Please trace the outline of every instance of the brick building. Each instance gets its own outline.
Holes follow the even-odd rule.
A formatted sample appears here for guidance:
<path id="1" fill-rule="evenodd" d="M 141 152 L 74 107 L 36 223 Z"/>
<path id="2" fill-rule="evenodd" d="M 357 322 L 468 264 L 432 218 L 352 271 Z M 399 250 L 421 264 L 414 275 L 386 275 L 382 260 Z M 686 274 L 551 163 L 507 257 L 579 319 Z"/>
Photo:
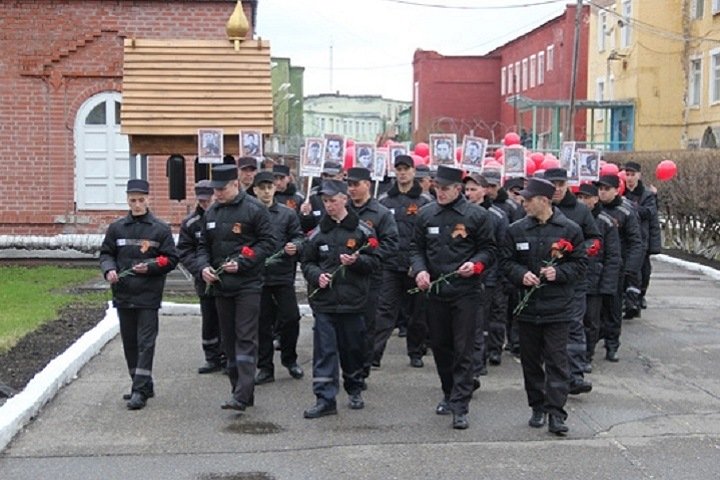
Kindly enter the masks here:
<path id="1" fill-rule="evenodd" d="M 225 25 L 235 6 L 235 0 L 45 0 L 7 0 L 0 3 L 0 170 L 0 235 L 49 235 L 75 233 L 102 233 L 110 221 L 127 211 L 124 188 L 127 178 L 145 176 L 151 183 L 151 209 L 161 217 L 177 226 L 192 205 L 192 163 L 187 169 L 188 201 L 169 201 L 165 164 L 167 156 L 143 158 L 131 155 L 127 136 L 120 134 L 120 113 L 123 79 L 123 46 L 125 39 L 226 39 Z M 91 202 L 93 179 L 98 179 L 110 193 L 105 202 Z M 251 28 L 247 38 L 254 35 L 257 0 L 242 1 Z"/>
<path id="2" fill-rule="evenodd" d="M 534 101 L 565 101 L 569 99 L 576 6 L 568 5 L 564 12 L 527 33 L 499 47 L 483 56 L 443 56 L 435 52 L 417 51 L 414 57 L 414 141 L 426 141 L 430 132 L 456 132 L 460 140 L 463 134 L 473 133 L 499 143 L 506 132 L 526 130 L 529 134 L 533 128 L 533 119 L 528 106 Z M 576 93 L 576 99 L 587 99 L 588 17 L 590 8 L 585 6 L 581 23 L 580 44 Z M 558 110 L 543 109 L 537 111 L 535 134 L 541 138 L 562 124 L 562 118 L 557 118 Z M 585 131 L 585 114 L 580 110 L 575 121 L 575 137 L 581 139 Z"/>

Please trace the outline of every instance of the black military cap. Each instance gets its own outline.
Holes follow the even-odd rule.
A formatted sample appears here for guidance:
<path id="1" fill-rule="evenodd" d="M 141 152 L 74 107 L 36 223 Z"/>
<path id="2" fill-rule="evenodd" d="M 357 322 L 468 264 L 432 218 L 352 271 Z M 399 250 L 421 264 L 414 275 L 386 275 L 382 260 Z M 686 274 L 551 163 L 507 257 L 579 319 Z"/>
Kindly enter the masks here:
<path id="1" fill-rule="evenodd" d="M 405 165 L 411 168 L 415 167 L 414 166 L 414 162 L 413 159 L 409 155 L 401 154 L 397 156 L 396 155 L 394 162 L 394 166 L 396 167 L 400 165 Z"/>
<path id="2" fill-rule="evenodd" d="M 515 188 L 520 188 L 520 189 L 524 188 L 525 181 L 524 177 L 515 177 L 507 180 L 504 185 L 504 188 L 509 191 L 513 190 Z"/>
<path id="3" fill-rule="evenodd" d="M 624 164 L 624 170 L 629 171 L 640 172 L 641 170 L 641 166 L 639 163 L 633 162 L 631 161 Z"/>
<path id="4" fill-rule="evenodd" d="M 127 186 L 126 193 L 132 193 L 132 192 L 148 194 L 149 192 L 149 184 L 146 180 L 140 179 L 131 179 L 127 181 Z"/>
<path id="5" fill-rule="evenodd" d="M 472 181 L 478 184 L 478 185 L 482 185 L 483 183 L 482 176 L 480 173 L 474 172 L 465 176 L 462 181 L 465 183 Z"/>
<path id="6" fill-rule="evenodd" d="M 237 164 L 238 162 L 238 168 L 242 169 L 245 168 L 251 168 L 255 170 L 258 168 L 257 161 L 255 157 L 244 156 L 239 158 Z"/>
<path id="7" fill-rule="evenodd" d="M 370 171 L 366 168 L 359 167 L 355 167 L 348 169 L 347 176 L 347 181 L 359 181 L 364 180 L 371 181 Z"/>
<path id="8" fill-rule="evenodd" d="M 484 170 L 481 176 L 481 185 L 485 187 L 490 186 L 497 186 L 501 184 L 501 175 L 499 170 L 487 169 L 489 170 Z"/>
<path id="9" fill-rule="evenodd" d="M 223 188 L 229 182 L 238 178 L 238 168 L 234 165 L 229 165 L 224 164 L 220 165 L 212 166 L 212 179 L 210 183 L 213 188 Z"/>
<path id="10" fill-rule="evenodd" d="M 598 181 L 593 182 L 595 186 L 606 186 L 614 188 L 619 188 L 619 177 L 616 175 L 604 175 L 599 177 Z"/>
<path id="11" fill-rule="evenodd" d="M 323 181 L 319 190 L 320 195 L 330 196 L 334 196 L 340 194 L 347 195 L 347 186 L 344 182 L 337 180 L 328 179 Z"/>
<path id="12" fill-rule="evenodd" d="M 289 166 L 277 164 L 273 165 L 272 172 L 273 175 L 280 176 L 289 176 L 290 174 L 290 170 Z"/>
<path id="13" fill-rule="evenodd" d="M 555 190 L 555 186 L 548 180 L 540 178 L 530 178 L 527 187 L 519 192 L 523 198 L 528 199 L 537 196 L 543 196 L 551 200 Z"/>
<path id="14" fill-rule="evenodd" d="M 195 184 L 194 189 L 196 198 L 202 200 L 208 200 L 212 197 L 213 193 L 213 189 L 209 180 L 201 180 Z"/>
<path id="15" fill-rule="evenodd" d="M 343 166 L 338 163 L 332 162 L 327 162 L 323 165 L 322 174 L 332 175 L 336 175 L 342 172 L 342 167 Z"/>
<path id="16" fill-rule="evenodd" d="M 549 181 L 567 181 L 568 179 L 567 170 L 563 168 L 550 168 L 545 171 L 543 177 L 544 178 Z"/>
<path id="17" fill-rule="evenodd" d="M 430 168 L 426 165 L 422 164 L 416 167 L 416 175 L 415 173 L 416 178 L 423 178 L 431 176 Z"/>
<path id="18" fill-rule="evenodd" d="M 269 171 L 262 171 L 255 175 L 253 182 L 253 186 L 259 185 L 259 184 L 264 182 L 267 183 L 273 183 L 274 179 L 274 174 Z"/>
<path id="19" fill-rule="evenodd" d="M 578 195 L 594 196 L 598 196 L 598 188 L 594 185 L 591 183 L 584 183 L 579 186 L 578 193 L 577 191 Z"/>
<path id="20" fill-rule="evenodd" d="M 440 165 L 438 168 L 435 178 L 435 181 L 440 185 L 445 186 L 450 185 L 456 183 L 462 183 L 463 173 L 461 169 Z"/>

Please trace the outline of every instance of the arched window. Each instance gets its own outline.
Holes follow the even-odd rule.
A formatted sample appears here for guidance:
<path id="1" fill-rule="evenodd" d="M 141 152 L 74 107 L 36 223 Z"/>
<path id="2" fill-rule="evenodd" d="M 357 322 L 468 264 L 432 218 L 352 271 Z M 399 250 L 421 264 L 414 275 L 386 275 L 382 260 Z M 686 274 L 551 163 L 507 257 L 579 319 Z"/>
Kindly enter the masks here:
<path id="1" fill-rule="evenodd" d="M 125 188 L 128 178 L 147 178 L 145 159 L 133 158 L 132 165 L 130 160 L 128 136 L 120 134 L 120 119 L 121 95 L 117 92 L 104 92 L 93 96 L 85 101 L 78 111 L 75 121 L 74 135 L 75 139 L 75 175 L 76 181 L 75 198 L 78 210 L 94 210 L 127 209 Z"/>

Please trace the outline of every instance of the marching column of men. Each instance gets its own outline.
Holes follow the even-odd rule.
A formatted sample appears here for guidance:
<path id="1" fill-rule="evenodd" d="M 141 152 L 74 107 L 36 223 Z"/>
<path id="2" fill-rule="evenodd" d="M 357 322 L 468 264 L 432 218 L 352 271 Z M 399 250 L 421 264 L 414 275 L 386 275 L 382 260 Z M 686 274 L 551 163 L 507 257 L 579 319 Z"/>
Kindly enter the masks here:
<path id="1" fill-rule="evenodd" d="M 143 180 L 129 180 L 127 190 L 130 213 L 109 226 L 100 255 L 101 267 L 113 290 L 113 302 L 118 309 L 126 361 L 132 382 L 127 409 L 140 410 L 154 394 L 152 371 L 158 312 L 166 275 L 180 261 L 194 279 L 202 314 L 201 343 L 206 362 L 197 372 L 210 373 L 224 368 L 230 379 L 231 395 L 220 407 L 241 412 L 254 404 L 254 386 L 274 381 L 273 333 L 280 334 L 280 362 L 295 380 L 304 376 L 297 357 L 300 315 L 294 286 L 298 261 L 308 286 L 308 297 L 315 321 L 313 340 L 313 390 L 317 402 L 303 413 L 309 419 L 336 414 L 341 371 L 350 409 L 362 410 L 371 365 L 378 369 L 393 328 L 408 321 L 407 350 L 411 367 L 422 367 L 427 342 L 432 350 L 443 395 L 434 413 L 452 416 L 452 428 L 467 429 L 469 404 L 488 363 L 499 366 L 504 343 L 520 357 L 531 416 L 529 426 L 539 428 L 547 422 L 550 433 L 566 434 L 566 395 L 589 392 L 593 387 L 583 376 L 591 372 L 596 343 L 604 338 L 607 361 L 617 362 L 622 321 L 639 315 L 649 280 L 649 255 L 659 252 L 656 193 L 640 181 L 640 165 L 630 162 L 625 166 L 629 186 L 623 198 L 618 175 L 604 175 L 595 183 L 581 185 L 575 196 L 569 191 L 565 169 L 550 169 L 540 178 L 510 180 L 504 189 L 496 171 L 466 175 L 461 169 L 439 166 L 431 196 L 417 179 L 413 158 L 400 154 L 394 161 L 396 179 L 378 201 L 372 197 L 370 170 L 325 164 L 320 184 L 304 198 L 290 181 L 289 168 L 280 164 L 258 174 L 256 159 L 244 157 L 237 163 L 213 166 L 211 179 L 195 184 L 196 209 L 182 221 L 176 250 L 168 227 L 148 211 L 149 184 Z"/>

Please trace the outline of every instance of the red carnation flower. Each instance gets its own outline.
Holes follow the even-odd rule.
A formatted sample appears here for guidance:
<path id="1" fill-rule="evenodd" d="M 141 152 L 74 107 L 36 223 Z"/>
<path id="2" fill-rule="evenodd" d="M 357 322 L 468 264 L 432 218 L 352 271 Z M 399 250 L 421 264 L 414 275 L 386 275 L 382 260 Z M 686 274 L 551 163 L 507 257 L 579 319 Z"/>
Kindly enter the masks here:
<path id="1" fill-rule="evenodd" d="M 243 246 L 241 250 L 241 255 L 244 257 L 250 258 L 254 258 L 255 257 L 255 253 L 253 249 L 251 247 L 247 246 Z"/>
<path id="2" fill-rule="evenodd" d="M 599 239 L 593 239 L 591 243 L 588 247 L 586 251 L 587 255 L 591 257 L 597 256 L 599 254 L 601 247 L 601 243 Z"/>
<path id="3" fill-rule="evenodd" d="M 168 264 L 169 266 L 169 260 L 167 256 L 159 255 L 161 256 L 156 257 L 155 262 L 159 268 L 166 267 Z"/>
<path id="4" fill-rule="evenodd" d="M 369 238 L 367 244 L 368 242 L 369 247 L 375 249 L 379 247 L 379 242 L 377 238 L 374 237 L 370 237 L 372 238 Z"/>
<path id="5" fill-rule="evenodd" d="M 473 265 L 473 273 L 474 275 L 478 275 L 482 274 L 485 269 L 485 267 L 484 263 L 480 262 L 475 262 Z"/>

